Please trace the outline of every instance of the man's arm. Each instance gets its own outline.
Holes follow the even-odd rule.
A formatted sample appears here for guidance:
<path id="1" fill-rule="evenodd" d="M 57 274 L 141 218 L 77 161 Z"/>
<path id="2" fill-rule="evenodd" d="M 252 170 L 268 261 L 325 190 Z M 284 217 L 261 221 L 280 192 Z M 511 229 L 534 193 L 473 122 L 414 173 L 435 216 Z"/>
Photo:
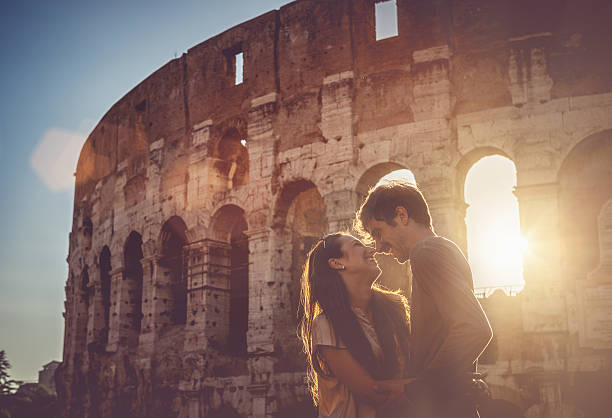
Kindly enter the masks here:
<path id="1" fill-rule="evenodd" d="M 420 286 L 429 294 L 449 331 L 442 343 L 435 357 L 419 377 L 424 379 L 442 377 L 469 371 L 472 365 L 487 346 L 492 337 L 492 330 L 483 309 L 474 295 L 470 284 L 471 272 L 468 264 L 460 250 L 441 241 L 430 241 L 422 244 L 411 258 L 411 266 L 415 276 L 418 276 Z"/>
<path id="2" fill-rule="evenodd" d="M 346 386 L 353 393 L 358 397 L 362 398 L 375 407 L 384 406 L 390 402 L 394 402 L 403 397 L 404 386 L 408 381 L 400 380 L 394 381 L 390 380 L 384 381 L 377 381 L 373 379 L 365 369 L 352 355 L 347 349 L 327 346 L 319 346 L 320 354 L 335 377 Z"/>

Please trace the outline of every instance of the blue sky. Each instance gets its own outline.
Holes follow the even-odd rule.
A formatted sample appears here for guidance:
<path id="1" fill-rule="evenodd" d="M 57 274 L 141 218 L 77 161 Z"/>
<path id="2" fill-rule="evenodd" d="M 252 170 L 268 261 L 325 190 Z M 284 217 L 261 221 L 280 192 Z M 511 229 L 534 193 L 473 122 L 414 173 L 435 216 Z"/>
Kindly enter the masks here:
<path id="1" fill-rule="evenodd" d="M 64 286 L 67 274 L 66 260 L 72 212 L 73 188 L 65 184 L 66 170 L 75 171 L 68 165 L 70 149 L 63 150 L 62 142 L 72 138 L 72 144 L 85 137 L 110 107 L 137 84 L 167 62 L 193 46 L 235 25 L 273 9 L 277 9 L 288 1 L 260 0 L 159 1 L 155 0 L 91 1 L 3 1 L 0 19 L 0 48 L 2 55 L 0 74 L 0 348 L 5 350 L 12 365 L 11 377 L 21 380 L 37 380 L 37 374 L 43 364 L 55 359 L 62 360 Z M 42 176 L 36 173 L 31 162 L 33 154 L 35 163 Z"/>

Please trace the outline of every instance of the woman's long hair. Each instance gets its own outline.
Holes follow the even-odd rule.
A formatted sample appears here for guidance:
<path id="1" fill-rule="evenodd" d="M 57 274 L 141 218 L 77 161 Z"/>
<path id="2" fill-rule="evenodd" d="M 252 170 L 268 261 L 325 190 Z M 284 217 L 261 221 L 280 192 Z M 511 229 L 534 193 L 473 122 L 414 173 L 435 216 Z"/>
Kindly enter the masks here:
<path id="1" fill-rule="evenodd" d="M 350 306 L 348 292 L 338 272 L 329 266 L 328 259 L 343 257 L 339 238 L 345 234 L 337 233 L 326 236 L 309 251 L 301 281 L 301 289 L 300 302 L 303 313 L 299 325 L 298 331 L 308 363 L 307 371 L 308 383 L 315 405 L 318 404 L 318 375 L 329 375 L 330 371 L 325 367 L 313 344 L 313 320 L 319 313 L 324 312 L 332 327 L 335 337 L 344 343 L 351 354 L 370 374 L 376 380 L 392 378 L 398 367 L 398 355 L 409 356 L 409 342 L 408 307 L 406 299 L 398 292 L 393 292 L 383 289 L 376 284 L 372 286 L 373 293 L 370 303 L 374 327 L 383 352 L 383 358 L 380 362 L 374 354 L 371 346 Z"/>

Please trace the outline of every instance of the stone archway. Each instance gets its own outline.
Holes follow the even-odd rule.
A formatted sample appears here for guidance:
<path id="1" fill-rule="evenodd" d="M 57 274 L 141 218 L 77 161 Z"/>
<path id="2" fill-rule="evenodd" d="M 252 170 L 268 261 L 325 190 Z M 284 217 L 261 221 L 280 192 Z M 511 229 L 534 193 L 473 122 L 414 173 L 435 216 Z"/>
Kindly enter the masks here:
<path id="1" fill-rule="evenodd" d="M 564 280 L 567 284 L 583 279 L 598 266 L 600 248 L 598 226 L 597 220 L 604 203 L 612 197 L 612 131 L 608 130 L 588 137 L 583 140 L 574 147 L 563 162 L 558 174 L 559 190 L 559 217 L 561 244 L 562 271 L 564 271 Z"/>

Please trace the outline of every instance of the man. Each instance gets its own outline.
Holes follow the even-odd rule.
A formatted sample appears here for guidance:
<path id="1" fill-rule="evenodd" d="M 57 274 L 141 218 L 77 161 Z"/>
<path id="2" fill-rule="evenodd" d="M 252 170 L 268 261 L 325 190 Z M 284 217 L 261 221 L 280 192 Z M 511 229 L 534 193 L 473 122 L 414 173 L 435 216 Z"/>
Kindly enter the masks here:
<path id="1" fill-rule="evenodd" d="M 473 293 L 473 281 L 470 268 L 460 249 L 451 241 L 436 235 L 432 226 L 428 205 L 416 185 L 401 181 L 389 181 L 379 185 L 370 191 L 356 216 L 354 228 L 363 235 L 375 241 L 377 252 L 391 253 L 401 264 L 409 260 L 412 272 L 411 320 L 412 344 L 412 373 L 416 380 L 405 388 L 411 403 L 409 416 L 422 417 L 478 417 L 474 400 L 469 395 L 478 357 L 485 349 L 492 337 L 492 331 L 485 314 Z"/>

